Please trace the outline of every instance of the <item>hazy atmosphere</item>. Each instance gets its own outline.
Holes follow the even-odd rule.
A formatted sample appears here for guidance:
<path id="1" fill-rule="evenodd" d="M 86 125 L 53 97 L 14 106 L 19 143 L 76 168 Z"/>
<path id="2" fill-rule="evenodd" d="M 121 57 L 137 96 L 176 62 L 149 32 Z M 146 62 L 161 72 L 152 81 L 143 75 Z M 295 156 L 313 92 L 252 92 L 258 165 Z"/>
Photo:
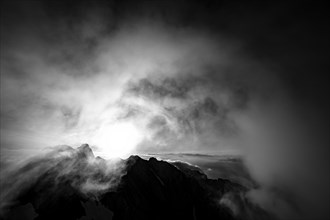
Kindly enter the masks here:
<path id="1" fill-rule="evenodd" d="M 58 145 L 67 145 L 76 148 L 85 143 L 90 145 L 95 155 L 107 159 L 120 157 L 124 159 L 131 155 L 168 154 L 208 155 L 213 156 L 230 155 L 239 156 L 251 176 L 260 187 L 248 192 L 247 198 L 262 208 L 274 214 L 279 219 L 329 219 L 330 191 L 329 156 L 329 87 L 326 75 L 329 71 L 329 23 L 326 9 L 319 5 L 311 5 L 307 2 L 296 3 L 274 2 L 196 1 L 1 1 L 1 125 L 0 170 L 6 170 L 31 157 L 45 154 Z"/>

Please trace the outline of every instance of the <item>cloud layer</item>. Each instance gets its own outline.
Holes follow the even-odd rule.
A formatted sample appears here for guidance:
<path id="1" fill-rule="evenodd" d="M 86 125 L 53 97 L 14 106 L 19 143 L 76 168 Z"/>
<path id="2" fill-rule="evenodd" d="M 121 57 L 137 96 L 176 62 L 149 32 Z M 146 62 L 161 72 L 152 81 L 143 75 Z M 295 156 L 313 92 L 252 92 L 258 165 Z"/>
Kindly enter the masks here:
<path id="1" fill-rule="evenodd" d="M 329 145 L 328 136 L 329 126 L 327 88 L 323 74 L 328 68 L 325 49 L 329 47 L 322 32 L 324 23 L 322 10 L 306 6 L 311 15 L 319 15 L 314 20 L 290 5 L 263 5 L 255 8 L 245 4 L 229 4 L 208 6 L 197 1 L 188 6 L 184 2 L 170 3 L 164 8 L 161 3 L 144 3 L 136 5 L 131 3 L 84 2 L 79 6 L 70 2 L 66 5 L 33 1 L 21 4 L 6 2 L 2 3 L 7 10 L 2 12 L 1 33 L 1 163 L 5 164 L 43 151 L 46 147 L 61 144 L 77 146 L 85 142 L 90 143 L 99 155 L 114 150 L 115 143 L 99 144 L 97 140 L 101 133 L 123 123 L 133 127 L 131 134 L 137 134 L 136 143 L 129 153 L 164 152 L 186 152 L 216 154 L 225 153 L 240 153 L 252 175 L 261 186 L 259 190 L 251 192 L 251 200 L 277 214 L 283 219 L 320 217 L 329 216 L 327 209 L 329 202 Z M 287 21 L 287 27 L 283 28 L 282 22 Z"/>

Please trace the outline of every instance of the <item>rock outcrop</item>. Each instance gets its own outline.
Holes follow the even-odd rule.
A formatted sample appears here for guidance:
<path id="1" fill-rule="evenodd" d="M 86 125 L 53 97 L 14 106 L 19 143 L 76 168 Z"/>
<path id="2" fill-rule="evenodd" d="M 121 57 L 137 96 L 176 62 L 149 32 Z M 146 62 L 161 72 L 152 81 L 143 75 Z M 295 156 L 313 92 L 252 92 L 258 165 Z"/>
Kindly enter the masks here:
<path id="1" fill-rule="evenodd" d="M 61 151 L 61 157 L 57 157 L 55 152 L 47 159 L 43 158 L 38 161 L 33 161 L 18 170 L 12 178 L 27 178 L 26 174 L 38 175 L 30 180 L 22 181 L 17 185 L 15 194 L 3 212 L 3 219 L 14 219 L 11 217 L 16 215 L 15 219 L 28 219 L 28 216 L 17 216 L 17 211 L 25 207 L 33 208 L 32 213 L 36 220 L 49 219 L 112 219 L 118 220 L 141 219 L 158 219 L 162 220 L 173 219 L 189 219 L 194 220 L 203 219 L 254 219 L 254 214 L 251 218 L 247 215 L 250 205 L 244 199 L 244 195 L 247 189 L 240 185 L 224 179 L 210 179 L 201 171 L 192 169 L 179 163 L 173 164 L 153 158 L 146 160 L 142 159 L 138 156 L 132 156 L 125 160 L 121 160 L 111 164 L 99 157 L 95 158 L 93 153 L 88 145 L 84 145 L 75 150 L 69 149 L 66 155 L 62 153 L 66 150 Z M 252 207 L 258 212 L 258 216 L 269 217 L 260 208 Z M 2 190 L 10 189 L 10 181 L 7 181 Z M 38 173 L 30 171 L 38 169 Z M 29 213 L 25 210 L 20 213 Z"/>

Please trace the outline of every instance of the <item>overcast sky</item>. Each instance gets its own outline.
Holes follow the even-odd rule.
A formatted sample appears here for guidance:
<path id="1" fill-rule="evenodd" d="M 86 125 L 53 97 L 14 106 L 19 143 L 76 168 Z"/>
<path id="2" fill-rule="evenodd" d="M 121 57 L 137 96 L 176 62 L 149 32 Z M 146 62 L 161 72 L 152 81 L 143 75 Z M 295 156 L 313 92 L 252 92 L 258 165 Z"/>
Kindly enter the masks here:
<path id="1" fill-rule="evenodd" d="M 156 1 L 20 1 L 1 1 L 1 162 L 12 161 L 21 156 L 34 155 L 46 147 L 62 144 L 74 146 L 87 142 L 102 156 L 102 152 L 139 153 L 183 152 L 215 154 L 225 153 L 242 155 L 250 171 L 259 182 L 265 185 L 265 190 L 251 193 L 256 202 L 261 202 L 268 195 L 282 190 L 284 195 L 287 189 L 303 201 L 299 207 L 304 213 L 304 207 L 310 207 L 314 212 L 307 212 L 306 216 L 317 211 L 322 216 L 329 214 L 325 207 L 329 204 L 329 115 L 329 86 L 325 75 L 329 70 L 329 24 L 326 10 L 321 5 L 278 3 L 243 3 L 227 1 Z M 286 206 L 280 202 L 276 208 L 289 216 Z M 124 144 L 129 151 L 117 151 L 116 143 Z M 261 203 L 268 208 L 274 205 L 276 201 Z M 108 132 L 115 132 L 114 137 L 109 137 Z M 122 143 L 122 139 L 130 139 Z"/>

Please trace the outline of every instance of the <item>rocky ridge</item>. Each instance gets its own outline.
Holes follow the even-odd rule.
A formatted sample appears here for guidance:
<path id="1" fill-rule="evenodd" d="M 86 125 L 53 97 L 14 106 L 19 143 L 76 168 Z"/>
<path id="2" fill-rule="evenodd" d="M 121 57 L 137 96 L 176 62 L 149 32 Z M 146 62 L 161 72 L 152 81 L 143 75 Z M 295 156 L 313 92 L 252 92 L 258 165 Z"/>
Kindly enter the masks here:
<path id="1" fill-rule="evenodd" d="M 249 189 L 225 179 L 210 179 L 201 171 L 191 169 L 183 163 L 177 163 L 173 164 L 153 158 L 146 160 L 142 159 L 138 156 L 132 156 L 125 160 L 118 160 L 114 164 L 99 157 L 95 157 L 90 147 L 86 144 L 78 148 L 63 147 L 42 158 L 36 159 L 26 164 L 19 169 L 1 185 L 2 191 L 11 194 L 9 201 L 2 198 L 2 219 L 34 219 L 38 220 L 47 219 L 113 219 L 117 220 L 136 219 L 227 219 L 270 219 L 269 215 L 259 208 L 250 203 L 244 195 Z M 23 211 L 21 216 L 17 215 L 17 210 L 21 210 L 23 206 Z M 18 178 L 22 178 L 19 183 L 15 182 Z"/>

